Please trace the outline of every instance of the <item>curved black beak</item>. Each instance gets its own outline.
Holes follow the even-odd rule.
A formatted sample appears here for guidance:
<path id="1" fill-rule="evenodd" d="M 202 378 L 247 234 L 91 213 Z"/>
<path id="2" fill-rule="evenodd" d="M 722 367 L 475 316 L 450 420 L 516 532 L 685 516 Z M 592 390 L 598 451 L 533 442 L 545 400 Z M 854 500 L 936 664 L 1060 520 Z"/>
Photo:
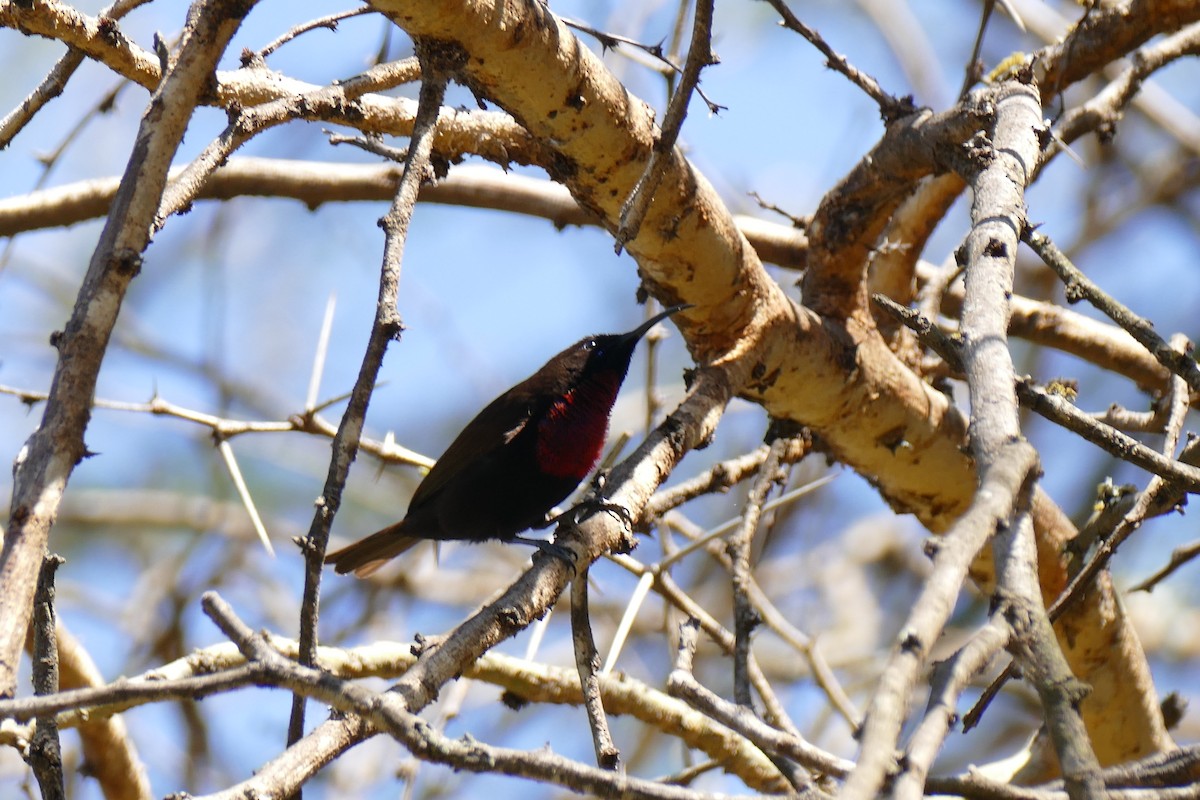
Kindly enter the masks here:
<path id="1" fill-rule="evenodd" d="M 628 342 L 636 342 L 656 324 L 666 318 L 680 311 L 694 307 L 693 304 L 679 304 L 668 308 L 651 318 L 636 328 L 619 336 L 619 341 L 623 343 Z"/>

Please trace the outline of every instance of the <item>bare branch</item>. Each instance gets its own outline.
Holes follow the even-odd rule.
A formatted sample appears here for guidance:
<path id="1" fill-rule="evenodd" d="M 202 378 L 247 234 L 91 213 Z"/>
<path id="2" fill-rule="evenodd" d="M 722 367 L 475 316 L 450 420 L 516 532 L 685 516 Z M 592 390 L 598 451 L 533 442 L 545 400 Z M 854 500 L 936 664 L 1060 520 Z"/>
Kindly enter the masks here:
<path id="1" fill-rule="evenodd" d="M 321 28 L 336 32 L 340 21 L 357 16 L 374 12 L 368 5 L 357 8 L 331 14 L 308 21 L 289 30 L 259 50 L 255 54 L 258 59 L 263 60 L 286 43 L 307 32 Z"/>
<path id="2" fill-rule="evenodd" d="M 734 696 L 737 703 L 748 708 L 752 707 L 750 679 L 748 662 L 751 649 L 751 638 L 754 630 L 762 621 L 749 595 L 751 578 L 750 551 L 762 517 L 763 508 L 771 489 L 779 479 L 778 474 L 782 455 L 789 448 L 787 439 L 779 438 L 772 443 L 749 495 L 740 526 L 726 541 L 726 548 L 731 564 L 730 574 L 734 599 L 735 640 L 734 659 Z"/>
<path id="3" fill-rule="evenodd" d="M 571 624 L 575 658 L 598 766 L 608 770 L 616 770 L 620 763 L 620 752 L 613 741 L 603 706 L 600 687 L 596 672 L 599 658 L 592 633 L 588 603 L 588 569 L 585 565 L 575 577 L 571 585 Z"/>
<path id="4" fill-rule="evenodd" d="M 963 360 L 971 395 L 972 413 L 971 445 L 985 482 L 1006 450 L 1015 447 L 1033 450 L 1021 437 L 1013 364 L 1006 340 L 1019 234 L 1025 228 L 1024 191 L 1036 162 L 1042 120 L 1035 87 L 1014 83 L 1007 84 L 999 93 L 993 155 L 973 181 L 972 228 L 966 243 L 966 294 L 963 313 Z M 999 522 L 993 545 L 997 567 L 997 611 L 1012 629 L 1009 646 L 1038 693 L 1071 800 L 1106 797 L 1098 761 L 1079 710 L 1087 691 L 1075 677 L 1057 643 L 1040 589 L 1031 513 L 1033 481 L 1022 486 L 1009 512 Z"/>
<path id="5" fill-rule="evenodd" d="M 38 577 L 32 626 L 34 643 L 33 654 L 33 680 L 35 693 L 41 697 L 59 692 L 59 657 L 55 630 L 56 624 L 54 574 L 63 561 L 58 555 L 49 555 L 44 561 Z M 34 771 L 43 800 L 66 800 L 61 747 L 57 724 L 52 714 L 36 717 L 37 726 L 29 748 L 28 760 Z"/>
<path id="6" fill-rule="evenodd" d="M 763 723 L 745 706 L 723 700 L 699 684 L 692 673 L 691 656 L 694 652 L 699 623 L 692 619 L 682 627 L 676 667 L 668 677 L 668 691 L 686 700 L 695 707 L 741 733 L 765 751 L 792 759 L 814 772 L 843 778 L 853 767 L 852 762 L 837 758 L 814 747 L 799 736 L 790 735 Z"/>
<path id="7" fill-rule="evenodd" d="M 697 0 L 690 47 L 681 78 L 672 95 L 659 133 L 652 148 L 643 173 L 622 207 L 615 236 L 618 250 L 637 236 L 651 203 L 668 167 L 668 157 L 673 151 L 687 113 L 692 92 L 699 83 L 701 70 L 705 67 L 718 62 L 711 50 L 713 0 Z"/>
<path id="8" fill-rule="evenodd" d="M 1065 284 L 1067 300 L 1072 303 L 1084 298 L 1127 331 L 1165 367 L 1185 380 L 1193 392 L 1200 392 L 1200 368 L 1188 352 L 1189 348 L 1181 352 L 1173 348 L 1155 332 L 1152 324 L 1144 318 L 1137 315 L 1102 290 L 1073 265 L 1062 251 L 1057 248 L 1047 236 L 1031 229 L 1024 229 L 1021 238 L 1032 247 L 1047 265 L 1051 267 Z"/>
<path id="9" fill-rule="evenodd" d="M 171 161 L 210 74 L 229 40 L 254 3 L 237 0 L 200 0 L 191 10 L 178 55 L 150 101 L 125 174 L 91 261 L 70 322 L 56 340 L 59 358 L 42 423 L 27 444 L 16 468 L 9 530 L 0 553 L 0 617 L 12 622 L 0 631 L 0 695 L 12 693 L 37 572 L 63 491 L 76 464 L 87 455 L 84 437 L 99 368 L 125 292 L 140 266 Z"/>
<path id="10" fill-rule="evenodd" d="M 335 397 L 318 404 L 312 410 L 313 414 L 299 413 L 284 421 L 255 421 L 231 420 L 183 407 L 156 396 L 149 403 L 133 403 L 100 399 L 94 400 L 93 407 L 136 413 L 144 413 L 181 419 L 209 428 L 218 440 L 227 440 L 241 435 L 254 433 L 305 432 L 333 439 L 336 435 L 336 428 L 317 413 L 324 408 L 342 401 L 347 397 Z M 363 438 L 360 443 L 360 449 L 388 463 L 407 464 L 427 469 L 434 463 L 433 459 L 398 445 L 394 441 Z M 9 394 L 29 406 L 48 399 L 47 393 L 0 385 L 0 394 Z"/>
<path id="11" fill-rule="evenodd" d="M 816 31 L 799 20 L 783 0 L 769 0 L 770 4 L 782 17 L 781 25 L 800 34 L 822 53 L 827 60 L 827 66 L 841 73 L 868 95 L 879 106 L 881 115 L 886 123 L 907 115 L 915 110 L 910 97 L 900 100 L 885 92 L 874 78 L 852 66 L 845 57 L 833 50 Z"/>
<path id="12" fill-rule="evenodd" d="M 350 467 L 356 456 L 368 406 L 389 343 L 399 338 L 403 328 L 397 305 L 400 271 L 411 218 L 416 205 L 419 187 L 426 179 L 437 119 L 452 64 L 443 63 L 440 56 L 418 50 L 422 65 L 423 79 L 412 141 L 393 203 L 381 223 L 385 237 L 376 313 L 360 370 L 332 447 L 329 469 L 310 528 L 301 546 L 305 557 L 305 587 L 300 616 L 300 665 L 313 666 L 316 657 L 320 585 L 330 528 L 341 504 L 341 498 Z M 287 744 L 294 745 L 304 734 L 305 698 L 297 694 L 293 701 Z"/>

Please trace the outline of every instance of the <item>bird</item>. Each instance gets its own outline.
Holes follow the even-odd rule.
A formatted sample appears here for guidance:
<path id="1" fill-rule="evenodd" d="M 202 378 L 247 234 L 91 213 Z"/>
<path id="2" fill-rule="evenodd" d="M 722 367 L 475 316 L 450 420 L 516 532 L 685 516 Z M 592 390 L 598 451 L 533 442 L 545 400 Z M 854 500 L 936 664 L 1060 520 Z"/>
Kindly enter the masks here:
<path id="1" fill-rule="evenodd" d="M 560 557 L 566 551 L 548 542 L 520 537 L 521 532 L 545 522 L 549 512 L 575 490 L 598 463 L 606 438 L 610 415 L 638 341 L 658 322 L 692 305 L 682 304 L 668 308 L 627 333 L 585 337 L 551 358 L 540 369 L 493 400 L 466 425 L 418 485 L 402 520 L 325 556 L 325 563 L 333 565 L 338 575 L 352 572 L 360 578 L 371 575 L 387 562 L 423 540 L 512 541 L 531 544 Z"/>

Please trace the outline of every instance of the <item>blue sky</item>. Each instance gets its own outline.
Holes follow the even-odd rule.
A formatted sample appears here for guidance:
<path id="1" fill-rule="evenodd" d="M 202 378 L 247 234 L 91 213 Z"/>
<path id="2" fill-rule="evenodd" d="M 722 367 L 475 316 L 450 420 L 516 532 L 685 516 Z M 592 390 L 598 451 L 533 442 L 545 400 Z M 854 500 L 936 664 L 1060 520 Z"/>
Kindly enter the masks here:
<path id="1" fill-rule="evenodd" d="M 196 410 L 245 418 L 282 418 L 301 409 L 326 300 L 336 294 L 337 306 L 321 397 L 348 391 L 357 372 L 374 307 L 382 236 L 376 225 L 385 203 L 326 205 L 312 212 L 295 202 L 245 198 L 223 206 L 204 202 L 159 233 L 131 290 L 97 392 L 109 400 L 144 401 L 155 395 Z M 475 410 L 580 335 L 629 329 L 641 320 L 634 263 L 598 229 L 555 231 L 549 223 L 485 211 L 422 205 L 416 213 L 403 267 L 400 310 L 408 330 L 388 355 L 368 419 L 369 436 L 394 431 L 399 443 L 435 457 Z M 719 3 L 714 47 L 723 62 L 704 73 L 703 89 L 727 110 L 714 117 L 696 100 L 680 141 L 734 211 L 758 214 L 750 191 L 797 214 L 806 214 L 883 132 L 876 109 L 798 37 L 777 27 L 766 3 Z M 63 615 L 109 676 L 141 672 L 157 663 L 128 646 L 128 637 L 163 607 L 130 609 L 129 596 L 149 589 L 148 554 L 130 558 L 130 549 L 180 554 L 177 582 L 198 592 L 212 582 L 227 540 L 185 531 L 91 530 L 76 526 L 51 540 L 71 560 L 60 572 Z M 281 556 L 272 562 L 254 551 L 255 567 L 222 590 L 252 625 L 293 633 L 302 582 L 299 557 L 287 540 L 305 531 L 325 474 L 328 443 L 298 435 L 242 437 L 232 442 Z M 101 224 L 94 222 L 19 237 L 0 276 L 0 384 L 40 391 L 48 387 L 55 359 L 48 336 L 64 323 Z M 151 489 L 234 501 L 229 481 L 204 430 L 177 420 L 98 409 L 86 441 L 99 455 L 77 468 L 69 491 Z M 1176 215 L 1159 210 L 1077 255 L 1096 280 L 1169 331 L 1196 333 L 1193 310 L 1200 295 L 1196 229 Z M 0 155 L 0 198 L 30 192 L 42 173 L 34 157 L 56 146 L 90 97 L 116 84 L 107 70 L 87 64 L 54 103 Z M 379 46 L 383 24 L 369 16 L 306 35 L 268 59 L 271 67 L 317 84 L 356 73 Z M 49 185 L 121 174 L 147 93 L 131 86 L 122 92 L 115 113 L 93 120 L 55 166 Z M 796 4 L 796 9 L 839 50 L 898 95 L 912 90 L 887 46 L 861 15 L 834 2 Z M 401 516 L 415 476 L 398 468 L 381 477 L 371 459 L 359 458 L 334 535 L 349 539 Z M 288 703 L 283 693 L 253 692 L 205 702 L 212 711 L 262 703 L 253 723 L 217 737 L 232 777 L 240 778 L 280 748 Z M 1030 429 L 1046 457 L 1047 487 L 1074 513 L 1087 486 L 1112 468 L 1097 451 L 1044 424 Z M 159 792 L 216 789 L 228 775 L 198 787 L 173 784 L 182 755 L 176 742 L 178 714 L 160 706 L 128 715 Z M 1031 215 L 1068 243 L 1081 223 L 1073 199 L 1095 172 L 1062 158 L 1030 194 Z M 0 30 L 0 68 L 15 79 L 0 83 L 0 108 L 13 108 L 47 70 L 62 48 Z M 818 495 L 808 513 L 831 524 L 802 537 L 813 548 L 839 533 L 835 519 L 872 520 L 885 509 L 865 483 L 848 473 Z M 633 21 L 627 7 L 603 2 L 554 2 L 555 12 L 646 41 L 658 41 L 670 31 L 670 7 L 652 5 Z M 244 147 L 246 155 L 362 162 L 372 158 L 349 147 L 330 147 L 320 125 L 294 122 Z M 240 47 L 260 47 L 294 22 L 336 10 L 317 3 L 263 3 L 249 17 L 224 66 L 234 69 Z M 682 476 L 751 446 L 763 435 L 762 410 L 737 403 L 710 450 L 688 456 Z M 1039 375 L 1077 374 L 1084 380 L 1080 406 L 1098 409 L 1114 398 L 1145 405 L 1135 390 L 1065 356 L 1050 356 L 1038 364 Z M 1154 541 L 1136 540 L 1123 548 L 1118 570 L 1138 579 L 1193 533 L 1182 518 L 1154 524 Z M 394 598 L 396 639 L 443 630 L 462 615 L 459 608 Z M 970 37 L 933 35 L 935 84 L 957 92 Z M 10 398 L 0 397 L 0 452 L 11 460 L 40 417 Z M 161 2 L 136 12 L 122 26 L 145 47 L 154 31 L 177 31 L 185 6 Z M 976 5 L 934 0 L 913 9 L 928 30 L 974 30 Z M 578 727 L 578 713 L 559 710 L 514 743 L 537 748 L 545 740 L 586 760 L 588 742 L 555 735 L 565 719 Z M 669 406 L 680 397 L 686 354 L 677 334 L 664 343 L 659 387 Z M 350 623 L 360 597 L 355 584 L 330 579 L 325 627 L 333 632 Z M 636 93 L 662 109 L 663 82 L 617 54 L 606 60 Z M 189 129 L 178 163 L 197 153 L 224 124 L 224 113 L 206 108 Z M 636 361 L 612 427 L 638 430 L 643 367 Z M 1015 49 L 1035 49 L 1003 18 L 995 23 L 984 51 L 989 64 Z M 1161 80 L 1186 107 L 1200 108 L 1194 64 L 1165 71 Z M 925 258 L 940 262 L 959 244 L 966 217 L 959 207 L 939 232 Z M 206 365 L 253 391 L 256 402 L 225 398 L 200 371 Z M 194 605 L 183 611 L 192 648 L 221 640 Z M 491 711 L 493 696 L 476 691 L 478 709 L 457 732 L 508 724 Z M 462 547 L 443 554 L 446 571 L 478 567 L 493 551 Z M 630 589 L 628 577 L 611 567 L 597 578 L 614 597 Z M 1152 152 L 1160 144 L 1135 120 L 1119 133 Z M 821 699 L 800 687 L 788 700 L 801 718 Z M 514 780 L 479 783 L 505 796 L 523 796 L 528 787 Z M 1171 584 L 1195 604 L 1194 568 Z M 1168 664 L 1159 664 L 1167 690 L 1185 678 Z M 720 499 L 706 502 L 713 521 L 732 516 Z M 1111 177 L 1114 204 L 1129 196 L 1131 185 Z M 910 519 L 897 523 L 915 543 L 923 534 Z M 1116 478 L 1142 483 L 1146 476 L 1120 466 Z M 662 668 L 660 652 L 629 668 Z M 392 54 L 407 52 L 402 36 L 393 35 Z M 564 630 L 556 627 L 550 642 L 561 650 Z M 797 275 L 775 272 L 789 288 Z M 11 772 L 0 759 L 0 782 Z M 11 491 L 3 470 L 0 491 Z"/>

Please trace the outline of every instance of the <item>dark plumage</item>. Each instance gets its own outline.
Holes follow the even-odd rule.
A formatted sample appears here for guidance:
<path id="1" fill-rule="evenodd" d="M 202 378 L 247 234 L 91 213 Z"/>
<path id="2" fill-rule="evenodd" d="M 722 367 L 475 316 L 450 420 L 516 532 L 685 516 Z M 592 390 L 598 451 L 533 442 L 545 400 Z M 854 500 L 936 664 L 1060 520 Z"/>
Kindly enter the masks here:
<path id="1" fill-rule="evenodd" d="M 404 519 L 325 557 L 338 573 L 353 572 L 362 578 L 422 540 L 523 541 L 517 534 L 543 521 L 548 511 L 567 497 L 589 474 L 599 459 L 607 434 L 609 417 L 638 341 L 655 323 L 689 306 L 681 305 L 669 308 L 628 333 L 587 337 L 558 353 L 534 374 L 493 400 L 461 431 L 416 489 Z"/>

